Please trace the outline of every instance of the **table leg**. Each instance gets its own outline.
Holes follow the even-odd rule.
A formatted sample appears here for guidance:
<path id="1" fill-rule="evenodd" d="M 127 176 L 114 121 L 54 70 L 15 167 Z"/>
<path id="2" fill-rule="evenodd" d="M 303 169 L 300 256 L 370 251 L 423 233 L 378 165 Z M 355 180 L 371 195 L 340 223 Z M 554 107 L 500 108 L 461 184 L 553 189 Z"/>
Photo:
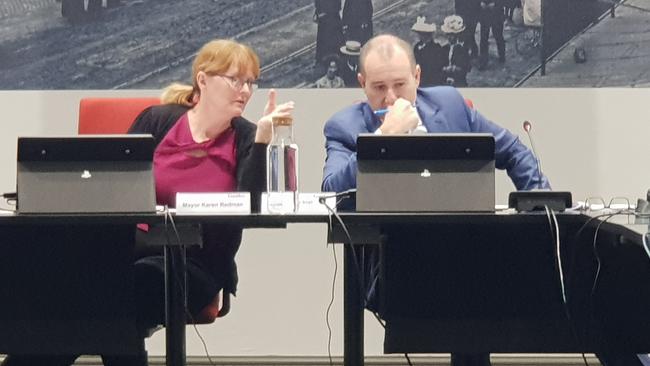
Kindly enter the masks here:
<path id="1" fill-rule="evenodd" d="M 358 277 L 363 275 L 358 269 L 360 264 L 356 262 L 356 257 L 351 246 L 345 243 L 344 248 L 344 366 L 363 366 L 364 362 L 364 343 L 363 290 L 359 287 L 363 279 Z"/>
<path id="2" fill-rule="evenodd" d="M 165 280 L 166 292 L 165 296 L 166 316 L 166 366 L 186 366 L 185 331 L 186 319 L 185 315 L 186 301 L 186 271 L 185 252 L 184 247 L 178 246 L 165 246 Z"/>

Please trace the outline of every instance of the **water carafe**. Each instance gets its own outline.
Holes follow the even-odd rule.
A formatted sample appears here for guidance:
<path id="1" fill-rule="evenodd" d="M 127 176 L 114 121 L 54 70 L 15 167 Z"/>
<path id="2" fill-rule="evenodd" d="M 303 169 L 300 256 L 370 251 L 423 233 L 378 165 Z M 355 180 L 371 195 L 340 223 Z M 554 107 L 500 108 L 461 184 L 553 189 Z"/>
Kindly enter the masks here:
<path id="1" fill-rule="evenodd" d="M 293 138 L 293 121 L 291 117 L 274 117 L 272 123 L 272 140 L 267 148 L 267 209 L 269 213 L 278 214 L 286 214 L 296 212 L 298 207 L 298 147 Z"/>

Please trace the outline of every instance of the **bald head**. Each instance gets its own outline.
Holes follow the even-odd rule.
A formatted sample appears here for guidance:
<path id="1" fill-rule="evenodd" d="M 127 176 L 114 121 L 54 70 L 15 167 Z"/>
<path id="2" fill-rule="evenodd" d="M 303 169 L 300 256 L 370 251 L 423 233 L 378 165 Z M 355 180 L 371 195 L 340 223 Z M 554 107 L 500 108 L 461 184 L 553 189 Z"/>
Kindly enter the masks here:
<path id="1" fill-rule="evenodd" d="M 410 64 L 412 70 L 415 70 L 416 63 L 412 48 L 407 42 L 393 35 L 387 34 L 376 36 L 367 41 L 360 51 L 359 61 L 360 73 L 365 76 L 366 62 L 369 54 L 373 54 L 377 56 L 374 60 L 385 61 L 390 61 L 396 54 L 403 53 L 405 54 Z"/>

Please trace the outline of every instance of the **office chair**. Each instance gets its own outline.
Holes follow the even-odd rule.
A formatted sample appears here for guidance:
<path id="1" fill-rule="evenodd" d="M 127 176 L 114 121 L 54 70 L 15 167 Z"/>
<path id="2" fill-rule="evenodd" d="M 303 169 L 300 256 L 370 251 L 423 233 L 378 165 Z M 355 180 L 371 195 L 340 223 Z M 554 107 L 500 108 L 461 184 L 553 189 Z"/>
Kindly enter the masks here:
<path id="1" fill-rule="evenodd" d="M 137 116 L 147 107 L 160 104 L 159 98 L 153 97 L 130 97 L 125 98 L 81 98 L 79 106 L 78 134 L 125 134 Z M 210 304 L 203 308 L 199 314 L 194 318 L 189 320 L 195 324 L 209 324 L 214 322 L 216 318 L 225 316 L 230 311 L 230 294 L 226 293 L 222 293 L 216 296 Z"/>

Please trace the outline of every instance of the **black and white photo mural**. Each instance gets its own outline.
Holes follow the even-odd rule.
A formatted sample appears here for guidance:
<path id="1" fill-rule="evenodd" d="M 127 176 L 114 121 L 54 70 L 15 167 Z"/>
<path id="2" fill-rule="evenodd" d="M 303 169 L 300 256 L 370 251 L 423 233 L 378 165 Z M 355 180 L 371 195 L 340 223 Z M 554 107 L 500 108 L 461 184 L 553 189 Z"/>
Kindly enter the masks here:
<path id="1" fill-rule="evenodd" d="M 448 84 L 463 87 L 565 87 L 650 86 L 650 0 L 0 0 L 0 90 L 81 89 L 158 89 L 174 81 L 188 82 L 191 61 L 201 45 L 214 38 L 232 38 L 249 45 L 259 53 L 262 65 L 259 87 L 298 88 L 357 87 L 356 76 L 359 50 L 371 36 L 383 33 L 392 33 L 412 43 L 417 60 L 423 69 L 422 83 L 426 85 Z"/>

